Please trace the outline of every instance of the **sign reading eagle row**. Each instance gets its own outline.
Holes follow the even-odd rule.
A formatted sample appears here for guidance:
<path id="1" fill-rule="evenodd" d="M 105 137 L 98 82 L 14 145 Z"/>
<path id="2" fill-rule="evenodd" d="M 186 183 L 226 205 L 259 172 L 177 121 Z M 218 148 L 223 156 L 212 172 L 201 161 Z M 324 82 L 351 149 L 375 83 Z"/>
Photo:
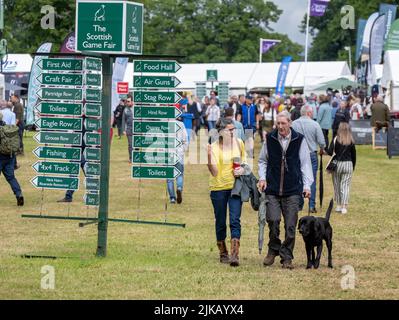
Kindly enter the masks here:
<path id="1" fill-rule="evenodd" d="M 86 194 L 84 198 L 85 204 L 89 206 L 99 206 L 100 153 L 101 137 L 101 120 L 102 112 L 101 108 L 102 92 L 102 59 L 87 57 L 83 59 L 56 58 L 42 59 L 38 65 L 43 72 L 37 76 L 37 80 L 40 84 L 40 89 L 36 92 L 40 102 L 35 106 L 35 112 L 39 115 L 34 125 L 41 130 L 33 137 L 37 142 L 44 145 L 36 148 L 33 152 L 41 161 L 36 162 L 32 167 L 36 173 L 41 174 L 30 181 L 36 188 L 66 190 L 78 190 L 80 170 L 83 160 L 85 161 L 84 170 L 86 176 L 85 180 Z M 82 150 L 83 141 L 86 147 Z"/>

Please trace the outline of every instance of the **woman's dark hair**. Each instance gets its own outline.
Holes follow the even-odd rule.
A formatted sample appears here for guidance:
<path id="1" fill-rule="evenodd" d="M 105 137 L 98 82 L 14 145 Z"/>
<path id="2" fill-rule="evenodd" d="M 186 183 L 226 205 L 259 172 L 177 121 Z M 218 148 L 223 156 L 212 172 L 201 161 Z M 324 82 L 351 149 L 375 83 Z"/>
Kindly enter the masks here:
<path id="1" fill-rule="evenodd" d="M 216 126 L 216 128 L 218 132 L 225 129 L 228 125 L 234 125 L 234 123 L 232 119 L 221 118 L 217 121 Z"/>

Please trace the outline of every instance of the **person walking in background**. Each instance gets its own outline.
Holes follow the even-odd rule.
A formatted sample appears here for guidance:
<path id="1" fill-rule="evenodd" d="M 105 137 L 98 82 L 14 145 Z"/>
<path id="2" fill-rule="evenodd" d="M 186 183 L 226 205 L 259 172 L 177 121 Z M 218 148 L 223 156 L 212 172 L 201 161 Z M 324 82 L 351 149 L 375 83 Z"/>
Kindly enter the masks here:
<path id="1" fill-rule="evenodd" d="M 296 99 L 295 102 L 294 108 L 291 111 L 291 120 L 294 121 L 300 118 L 301 116 L 301 109 L 304 104 L 303 99 L 300 97 Z"/>
<path id="2" fill-rule="evenodd" d="M 233 108 L 230 107 L 225 110 L 224 118 L 232 120 L 234 124 L 236 130 L 235 130 L 237 138 L 241 140 L 241 141 L 245 141 L 245 134 L 244 129 L 241 122 L 235 120 L 234 116 L 234 112 Z"/>
<path id="3" fill-rule="evenodd" d="M 258 110 L 259 118 L 260 125 L 259 126 L 258 132 L 261 139 L 261 143 L 263 143 L 264 137 L 263 138 L 262 122 L 262 118 L 263 110 L 266 108 L 267 104 L 266 100 L 268 100 L 264 97 L 262 96 L 256 101 L 258 101 L 256 104 Z"/>
<path id="4" fill-rule="evenodd" d="M 277 129 L 268 134 L 261 150 L 258 163 L 259 167 L 259 190 L 265 192 L 267 201 L 267 213 L 266 217 L 269 228 L 269 248 L 268 253 L 263 262 L 264 266 L 270 266 L 274 263 L 275 257 L 280 256 L 283 269 L 293 269 L 292 261 L 294 257 L 293 253 L 295 244 L 296 228 L 298 217 L 298 212 L 302 195 L 309 199 L 311 192 L 311 186 L 313 182 L 313 177 L 310 156 L 308 147 L 303 135 L 291 129 L 291 118 L 288 112 L 284 111 L 277 116 Z M 280 233 L 280 226 L 281 216 L 283 214 L 285 230 L 285 240 L 282 244 L 279 237 Z"/>
<path id="5" fill-rule="evenodd" d="M 274 129 L 274 125 L 276 120 L 276 116 L 277 112 L 275 110 L 272 106 L 270 100 L 267 100 L 261 114 L 261 121 L 262 137 L 262 141 L 264 141 L 266 134 L 268 134 Z"/>
<path id="6" fill-rule="evenodd" d="M 383 127 L 388 127 L 390 119 L 389 110 L 388 106 L 383 103 L 384 99 L 382 95 L 378 95 L 375 102 L 371 105 L 370 109 L 371 113 L 371 125 L 377 132 Z"/>
<path id="7" fill-rule="evenodd" d="M 325 143 L 324 135 L 320 126 L 317 122 L 313 120 L 313 108 L 309 105 L 304 105 L 301 110 L 301 117 L 292 123 L 292 128 L 296 131 L 304 135 L 305 139 L 307 143 L 310 154 L 311 161 L 313 174 L 313 182 L 311 186 L 311 194 L 309 202 L 309 209 L 310 213 L 317 213 L 316 206 L 316 193 L 318 162 L 318 156 L 317 150 L 319 146 L 320 149 L 319 154 L 321 155 L 324 153 Z"/>
<path id="8" fill-rule="evenodd" d="M 0 152 L 0 173 L 2 173 L 6 180 L 9 184 L 16 198 L 17 202 L 17 206 L 24 206 L 24 199 L 20 185 L 15 176 L 15 168 L 16 156 L 14 153 L 8 154 L 4 154 Z M 0 127 L 3 127 L 7 125 L 15 125 L 15 114 L 8 108 L 5 109 L 0 109 Z M 2 108 L 6 105 L 6 101 L 2 101 L 1 106 Z M 4 117 L 8 121 L 2 121 Z M 15 126 L 15 135 L 17 129 Z M 4 111 L 5 117 L 2 116 Z"/>
<path id="9" fill-rule="evenodd" d="M 181 117 L 177 118 L 177 120 L 181 128 L 176 134 L 176 138 L 181 142 L 180 146 L 176 149 L 176 153 L 179 158 L 179 162 L 175 166 L 181 173 L 176 179 L 176 194 L 175 191 L 175 182 L 174 184 L 175 179 L 167 179 L 167 188 L 170 200 L 170 203 L 174 204 L 175 203 L 181 204 L 183 199 L 182 194 L 183 196 L 184 176 L 184 162 L 185 152 L 188 148 L 188 139 L 187 132 L 185 126 Z"/>
<path id="10" fill-rule="evenodd" d="M 307 102 L 307 103 L 311 108 L 312 106 L 313 114 L 313 120 L 317 121 L 318 109 L 317 100 L 317 96 L 313 93 L 312 93 L 309 98 Z"/>
<path id="11" fill-rule="evenodd" d="M 329 139 L 328 137 L 329 131 L 332 127 L 332 107 L 329 102 L 329 97 L 323 94 L 319 96 L 319 102 L 320 104 L 318 112 L 317 121 L 319 124 L 322 130 L 325 140 L 325 148 L 328 149 L 329 143 Z"/>
<path id="12" fill-rule="evenodd" d="M 350 112 L 350 116 L 352 120 L 358 120 L 363 119 L 363 112 L 362 107 L 360 103 L 360 98 L 356 98 L 353 100 L 353 104 L 351 106 Z"/>
<path id="13" fill-rule="evenodd" d="M 24 119 L 24 108 L 22 104 L 20 103 L 20 99 L 18 95 L 17 94 L 13 94 L 10 98 L 12 105 L 13 105 L 12 110 L 15 113 L 16 117 L 16 125 L 17 125 L 19 129 L 20 145 L 20 149 L 19 154 L 23 155 L 24 153 L 23 134 L 25 126 Z"/>
<path id="14" fill-rule="evenodd" d="M 114 111 L 114 120 L 118 130 L 118 136 L 120 140 L 123 134 L 123 122 L 122 124 L 123 118 L 123 114 L 125 107 L 125 100 L 123 99 L 121 99 L 118 105 Z"/>
<path id="15" fill-rule="evenodd" d="M 344 122 L 349 123 L 350 118 L 350 114 L 347 101 L 342 100 L 340 103 L 340 106 L 335 115 L 332 127 L 333 135 L 332 139 L 334 139 L 337 134 L 338 129 L 341 122 Z"/>
<path id="16" fill-rule="evenodd" d="M 210 173 L 209 184 L 210 196 L 214 210 L 216 235 L 217 245 L 219 249 L 219 257 L 221 263 L 230 263 L 231 266 L 239 266 L 239 253 L 241 233 L 241 215 L 242 205 L 241 196 L 231 196 L 235 181 L 234 178 L 244 174 L 244 169 L 240 164 L 246 163 L 246 157 L 244 143 L 236 138 L 234 133 L 235 131 L 233 120 L 221 118 L 216 127 L 219 134 L 218 140 L 213 143 L 208 145 L 208 169 Z M 229 215 L 231 238 L 231 256 L 230 258 L 225 241 L 226 239 L 226 225 L 227 207 L 229 210 Z"/>
<path id="17" fill-rule="evenodd" d="M 338 129 L 336 138 L 332 142 L 328 152 L 332 156 L 335 152 L 335 156 L 337 161 L 337 169 L 332 173 L 332 177 L 334 189 L 334 198 L 337 206 L 336 211 L 346 215 L 349 202 L 350 186 L 356 163 L 356 150 L 353 136 L 349 124 L 345 122 L 341 122 Z"/>
<path id="18" fill-rule="evenodd" d="M 207 119 L 208 125 L 208 129 L 209 131 L 215 128 L 216 124 L 220 117 L 220 109 L 218 105 L 216 104 L 216 100 L 215 98 L 211 98 L 210 100 L 210 104 L 207 109 L 206 112 Z"/>
<path id="19" fill-rule="evenodd" d="M 124 135 L 128 136 L 127 137 L 128 143 L 129 163 L 132 163 L 132 156 L 133 146 L 132 142 L 133 130 L 133 99 L 131 95 L 128 95 L 126 101 L 126 106 L 123 113 L 123 118 L 122 122 L 124 130 Z"/>
<path id="20" fill-rule="evenodd" d="M 208 96 L 205 96 L 203 99 L 201 106 L 201 123 L 205 129 L 205 126 L 209 131 L 209 125 L 207 121 L 207 117 L 206 112 L 208 108 L 210 105 L 210 101 Z"/>
<path id="21" fill-rule="evenodd" d="M 195 96 L 188 96 L 188 101 L 187 112 L 193 115 L 192 124 L 192 132 L 195 134 L 192 134 L 193 139 L 198 133 L 200 126 L 200 117 L 201 115 L 198 109 L 198 107 Z"/>

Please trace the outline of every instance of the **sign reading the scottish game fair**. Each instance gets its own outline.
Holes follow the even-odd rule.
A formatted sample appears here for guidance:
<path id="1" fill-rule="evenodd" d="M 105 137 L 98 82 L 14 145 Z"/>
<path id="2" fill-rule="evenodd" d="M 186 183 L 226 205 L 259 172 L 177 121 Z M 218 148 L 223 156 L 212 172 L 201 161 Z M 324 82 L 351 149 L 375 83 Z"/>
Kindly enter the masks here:
<path id="1" fill-rule="evenodd" d="M 110 53 L 119 53 L 142 54 L 143 44 L 143 4 L 124 1 L 102 1 L 78 0 L 76 11 L 76 47 L 78 52 L 84 51 Z"/>

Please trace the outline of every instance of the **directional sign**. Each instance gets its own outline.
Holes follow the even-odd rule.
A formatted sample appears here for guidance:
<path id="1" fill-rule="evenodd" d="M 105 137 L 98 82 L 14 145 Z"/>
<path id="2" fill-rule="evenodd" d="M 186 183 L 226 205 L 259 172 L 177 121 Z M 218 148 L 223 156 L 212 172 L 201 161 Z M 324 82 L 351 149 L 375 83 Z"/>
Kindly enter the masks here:
<path id="1" fill-rule="evenodd" d="M 135 61 L 134 62 L 134 72 L 141 73 L 175 73 L 182 68 L 181 67 L 176 61 L 153 61 L 137 60 Z"/>
<path id="2" fill-rule="evenodd" d="M 218 71 L 216 70 L 206 70 L 207 76 L 207 81 L 212 82 L 217 81 L 218 79 Z"/>
<path id="3" fill-rule="evenodd" d="M 182 113 L 178 108 L 174 107 L 152 106 L 134 106 L 133 118 L 138 119 L 175 119 L 179 117 Z"/>
<path id="4" fill-rule="evenodd" d="M 180 95 L 175 92 L 167 92 L 147 91 L 143 92 L 141 91 L 137 91 L 135 92 L 134 93 L 134 102 L 150 104 L 152 103 L 167 104 L 174 104 L 180 101 L 181 97 Z"/>
<path id="5" fill-rule="evenodd" d="M 134 76 L 133 79 L 133 85 L 134 87 L 143 88 L 174 88 L 178 86 L 181 82 L 175 77 L 163 76 Z"/>
<path id="6" fill-rule="evenodd" d="M 100 176 L 101 173 L 100 168 L 101 170 L 101 165 L 98 163 L 86 162 L 84 166 L 84 171 L 87 176 Z"/>
<path id="7" fill-rule="evenodd" d="M 181 141 L 175 138 L 171 137 L 161 137 L 141 136 L 133 136 L 133 148 L 157 149 L 173 149 L 177 148 L 182 145 Z"/>
<path id="8" fill-rule="evenodd" d="M 97 148 L 85 148 L 84 152 L 84 156 L 87 161 L 100 161 L 101 159 L 101 150 Z"/>
<path id="9" fill-rule="evenodd" d="M 80 116 L 82 115 L 83 105 L 80 103 L 74 104 L 76 103 L 68 103 L 48 102 L 40 102 L 39 104 L 35 106 L 35 110 L 41 114 L 52 115 L 61 115 Z"/>
<path id="10" fill-rule="evenodd" d="M 100 198 L 98 193 L 86 193 L 84 197 L 84 201 L 85 205 L 90 206 L 99 206 L 99 204 Z"/>
<path id="11" fill-rule="evenodd" d="M 81 101 L 83 97 L 83 90 L 81 89 L 77 89 L 57 88 L 43 88 L 39 90 L 38 90 L 36 94 L 42 100 L 56 100 L 77 101 Z"/>
<path id="12" fill-rule="evenodd" d="M 43 59 L 39 61 L 37 65 L 43 70 L 50 71 L 83 71 L 83 60 L 69 59 L 63 59 L 54 58 L 50 59 Z"/>
<path id="13" fill-rule="evenodd" d="M 100 74 L 94 74 L 89 73 L 84 76 L 85 81 L 85 84 L 86 86 L 95 87 L 101 88 L 102 86 L 102 75 Z"/>
<path id="14" fill-rule="evenodd" d="M 39 118 L 35 123 L 36 126 L 41 129 L 52 130 L 69 130 L 80 131 L 82 130 L 82 126 L 83 120 L 80 118 L 58 118 L 42 117 L 44 118 Z"/>
<path id="15" fill-rule="evenodd" d="M 87 103 L 85 105 L 85 115 L 89 117 L 101 117 L 102 113 L 102 108 L 101 104 L 97 104 Z"/>
<path id="16" fill-rule="evenodd" d="M 45 85 L 64 86 L 82 86 L 83 84 L 83 76 L 80 74 L 75 74 L 47 73 L 41 73 L 37 78 L 38 82 L 41 84 Z"/>
<path id="17" fill-rule="evenodd" d="M 85 125 L 86 130 L 91 131 L 97 131 L 101 129 L 101 120 L 97 119 L 86 118 L 84 123 Z"/>
<path id="18" fill-rule="evenodd" d="M 37 147 L 33 152 L 38 158 L 47 159 L 69 160 L 81 161 L 81 148 L 71 148 L 51 147 Z"/>
<path id="19" fill-rule="evenodd" d="M 74 163 L 54 162 L 39 161 L 32 165 L 32 168 L 38 173 L 54 174 L 73 175 L 78 176 L 80 171 L 80 164 L 78 163 Z"/>
<path id="20" fill-rule="evenodd" d="M 87 71 L 91 71 L 102 72 L 102 60 L 98 58 L 86 57 L 85 60 L 85 70 Z"/>
<path id="21" fill-rule="evenodd" d="M 79 178 L 74 178 L 54 176 L 37 176 L 31 180 L 31 183 L 37 188 L 50 189 L 69 190 L 73 190 L 75 191 L 79 189 Z"/>
<path id="22" fill-rule="evenodd" d="M 98 133 L 86 132 L 84 136 L 84 141 L 86 145 L 95 146 L 100 146 L 101 144 L 101 134 Z"/>
<path id="23" fill-rule="evenodd" d="M 181 128 L 176 121 L 170 122 L 166 122 L 146 121 L 138 122 L 134 121 L 133 124 L 133 132 L 137 134 L 145 133 L 150 134 L 176 134 L 179 130 L 180 132 Z"/>
<path id="24" fill-rule="evenodd" d="M 135 163 L 147 164 L 162 165 L 173 165 L 177 164 L 180 160 L 176 153 L 170 153 L 162 151 L 163 152 L 156 151 L 152 152 L 148 151 L 144 152 L 137 151 L 133 151 L 132 154 L 132 162 Z"/>
<path id="25" fill-rule="evenodd" d="M 173 167 L 155 167 L 153 166 L 149 167 L 137 166 L 133 166 L 132 169 L 132 177 L 135 179 L 173 179 L 180 175 L 181 173 L 178 169 L 172 166 Z"/>
<path id="26" fill-rule="evenodd" d="M 95 102 L 101 102 L 102 100 L 102 91 L 97 89 L 86 89 L 85 96 L 86 101 Z"/>
<path id="27" fill-rule="evenodd" d="M 78 133 L 56 132 L 50 132 L 42 131 L 34 135 L 34 139 L 39 143 L 44 144 L 69 145 L 73 145 L 80 146 L 82 145 L 82 133 Z"/>
<path id="28" fill-rule="evenodd" d="M 86 178 L 85 181 L 85 186 L 87 191 L 99 191 L 100 189 L 100 179 L 98 178 Z"/>

